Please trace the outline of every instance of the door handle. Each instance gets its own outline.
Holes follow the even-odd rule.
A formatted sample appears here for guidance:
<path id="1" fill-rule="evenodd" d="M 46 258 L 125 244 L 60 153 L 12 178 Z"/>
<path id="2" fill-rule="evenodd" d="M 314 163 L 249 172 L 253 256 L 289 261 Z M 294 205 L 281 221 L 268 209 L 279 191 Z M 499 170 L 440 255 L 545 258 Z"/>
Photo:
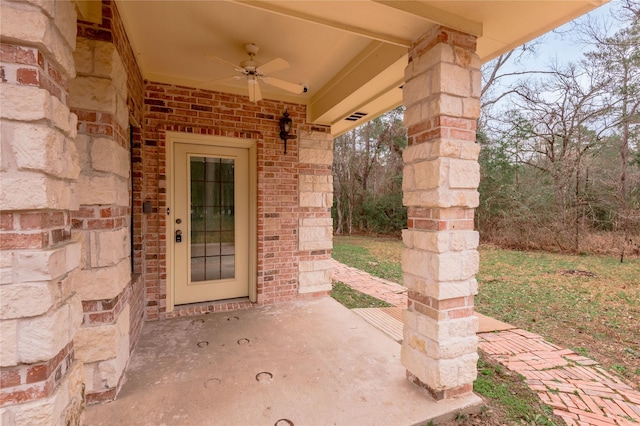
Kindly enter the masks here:
<path id="1" fill-rule="evenodd" d="M 178 243 L 182 242 L 182 231 L 180 230 L 176 230 L 175 233 L 175 242 Z"/>

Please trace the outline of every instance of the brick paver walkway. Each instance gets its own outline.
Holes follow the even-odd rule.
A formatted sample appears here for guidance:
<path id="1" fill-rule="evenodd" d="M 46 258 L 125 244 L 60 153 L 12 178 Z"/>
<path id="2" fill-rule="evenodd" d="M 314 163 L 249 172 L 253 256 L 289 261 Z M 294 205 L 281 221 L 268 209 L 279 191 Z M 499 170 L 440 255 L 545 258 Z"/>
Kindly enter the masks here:
<path id="1" fill-rule="evenodd" d="M 640 426 L 640 391 L 604 369 L 595 361 L 547 342 L 539 335 L 519 329 L 479 334 L 479 348 L 490 358 L 525 377 L 526 382 L 531 389 L 537 392 L 541 400 L 553 408 L 555 414 L 564 419 L 567 425 L 590 426 Z M 334 280 L 342 282 L 357 290 L 388 302 L 396 306 L 407 307 L 406 288 L 392 282 L 373 277 L 365 272 L 344 265 L 334 260 Z"/>
<path id="2" fill-rule="evenodd" d="M 354 289 L 377 298 L 385 301 L 395 306 L 407 307 L 407 288 L 399 284 L 390 281 L 375 277 L 361 270 L 347 266 L 337 261 L 332 259 L 334 267 L 333 270 L 333 280 L 342 282 Z"/>

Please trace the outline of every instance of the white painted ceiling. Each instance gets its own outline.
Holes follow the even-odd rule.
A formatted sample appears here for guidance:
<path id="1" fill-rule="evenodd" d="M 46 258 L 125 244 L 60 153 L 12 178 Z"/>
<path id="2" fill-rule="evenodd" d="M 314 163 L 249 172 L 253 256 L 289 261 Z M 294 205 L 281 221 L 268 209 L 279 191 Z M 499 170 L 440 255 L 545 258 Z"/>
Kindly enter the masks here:
<path id="1" fill-rule="evenodd" d="M 265 84 L 260 85 L 264 98 L 307 104 L 309 121 L 332 126 L 334 136 L 401 104 L 401 89 L 409 44 L 435 25 L 442 25 L 478 36 L 478 53 L 483 63 L 603 4 L 607 0 L 531 1 L 462 1 L 340 0 L 332 1 L 306 0 L 250 1 L 244 0 L 190 1 L 116 0 L 144 78 L 153 81 L 242 94 L 248 93 L 246 79 L 211 82 L 237 74 L 232 67 L 207 57 L 213 55 L 235 64 L 248 58 L 243 46 L 247 43 L 255 43 L 261 49 L 254 59 L 263 64 L 275 58 L 284 58 L 291 67 L 269 74 L 278 79 L 309 85 L 309 92 L 296 95 Z M 365 118 L 357 121 L 344 120 L 354 112 L 366 113 Z"/>

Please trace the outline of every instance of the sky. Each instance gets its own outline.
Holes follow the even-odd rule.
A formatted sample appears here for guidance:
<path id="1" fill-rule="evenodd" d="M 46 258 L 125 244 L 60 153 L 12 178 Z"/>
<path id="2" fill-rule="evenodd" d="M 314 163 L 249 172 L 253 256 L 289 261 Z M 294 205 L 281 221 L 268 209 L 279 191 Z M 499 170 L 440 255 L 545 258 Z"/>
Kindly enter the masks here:
<path id="1" fill-rule="evenodd" d="M 581 59 L 583 54 L 591 48 L 578 40 L 576 33 L 571 31 L 572 27 L 579 21 L 593 18 L 610 22 L 610 14 L 613 7 L 619 5 L 619 0 L 612 0 L 612 1 L 579 18 L 572 23 L 568 23 L 554 31 L 541 37 L 537 55 L 526 63 L 527 68 L 531 69 L 542 64 L 546 65 L 552 61 L 557 60 L 565 63 Z"/>

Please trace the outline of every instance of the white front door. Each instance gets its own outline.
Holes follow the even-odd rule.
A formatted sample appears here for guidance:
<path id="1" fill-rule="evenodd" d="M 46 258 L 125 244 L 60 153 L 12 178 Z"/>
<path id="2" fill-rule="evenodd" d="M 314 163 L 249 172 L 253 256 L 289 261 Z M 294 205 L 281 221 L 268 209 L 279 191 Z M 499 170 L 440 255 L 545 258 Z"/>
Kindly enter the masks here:
<path id="1" fill-rule="evenodd" d="M 173 231 L 172 239 L 174 258 L 173 276 L 174 288 L 174 305 L 249 296 L 249 149 L 243 148 L 210 146 L 201 144 L 175 143 L 173 148 L 174 158 L 174 177 L 171 216 Z"/>

